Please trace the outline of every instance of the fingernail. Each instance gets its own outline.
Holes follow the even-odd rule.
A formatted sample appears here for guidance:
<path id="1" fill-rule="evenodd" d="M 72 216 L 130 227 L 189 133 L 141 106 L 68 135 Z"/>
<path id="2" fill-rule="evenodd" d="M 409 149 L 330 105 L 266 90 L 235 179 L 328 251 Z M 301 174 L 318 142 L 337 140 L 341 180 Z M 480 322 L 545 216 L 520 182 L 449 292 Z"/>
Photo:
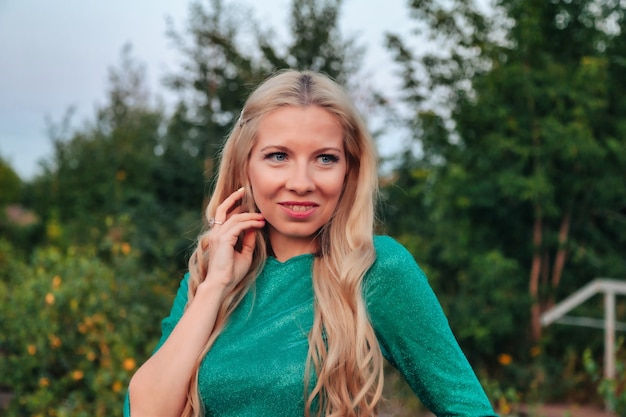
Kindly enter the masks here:
<path id="1" fill-rule="evenodd" d="M 238 192 L 244 190 L 245 187 L 241 186 L 243 187 L 241 187 L 236 191 Z"/>

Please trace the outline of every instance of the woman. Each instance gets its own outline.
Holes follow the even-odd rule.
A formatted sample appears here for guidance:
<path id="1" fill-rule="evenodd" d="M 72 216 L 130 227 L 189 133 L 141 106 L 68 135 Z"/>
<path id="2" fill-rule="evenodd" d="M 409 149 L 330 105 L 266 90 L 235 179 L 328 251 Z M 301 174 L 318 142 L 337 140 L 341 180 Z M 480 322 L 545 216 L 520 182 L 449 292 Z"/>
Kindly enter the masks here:
<path id="1" fill-rule="evenodd" d="M 312 416 L 374 416 L 381 398 L 383 379 L 383 356 L 399 369 L 418 396 L 438 416 L 491 416 L 495 415 L 472 370 L 453 337 L 436 297 L 410 254 L 392 238 L 373 236 L 375 195 L 377 191 L 376 157 L 373 141 L 344 91 L 329 78 L 310 72 L 285 71 L 267 80 L 252 93 L 224 147 L 215 190 L 206 210 L 209 228 L 201 235 L 169 317 L 163 321 L 163 335 L 155 353 L 131 379 L 125 413 L 137 416 Z"/>

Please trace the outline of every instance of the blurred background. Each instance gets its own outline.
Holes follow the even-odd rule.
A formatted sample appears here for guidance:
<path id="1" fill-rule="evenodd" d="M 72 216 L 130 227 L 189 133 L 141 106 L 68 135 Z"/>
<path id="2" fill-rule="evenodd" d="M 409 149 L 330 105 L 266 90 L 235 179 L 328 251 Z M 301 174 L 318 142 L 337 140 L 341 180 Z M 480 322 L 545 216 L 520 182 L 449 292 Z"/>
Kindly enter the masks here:
<path id="1" fill-rule="evenodd" d="M 74 0 L 52 3 L 0 0 L 0 414 L 10 416 L 119 416 L 129 378 L 154 347 L 202 222 L 202 207 L 211 191 L 219 149 L 251 88 L 280 68 L 312 69 L 330 75 L 347 87 L 375 136 L 380 154 L 382 197 L 378 207 L 379 231 L 402 242 L 425 270 L 460 343 L 499 413 L 504 416 L 539 415 L 541 405 L 560 404 L 567 413 L 608 408 L 616 415 L 626 415 L 626 351 L 621 330 L 615 340 L 617 377 L 607 379 L 603 373 L 604 334 L 601 329 L 557 324 L 542 327 L 540 318 L 547 310 L 599 276 L 626 283 L 626 2 L 618 0 L 469 0 L 360 2 L 355 0 L 274 0 L 261 3 L 241 0 L 153 1 L 90 3 Z M 425 411 L 392 368 L 387 369 L 385 414 L 407 416 Z M 596 295 L 570 313 L 603 319 L 603 298 Z M 626 299 L 618 296 L 615 311 L 619 331 L 626 320 Z"/>

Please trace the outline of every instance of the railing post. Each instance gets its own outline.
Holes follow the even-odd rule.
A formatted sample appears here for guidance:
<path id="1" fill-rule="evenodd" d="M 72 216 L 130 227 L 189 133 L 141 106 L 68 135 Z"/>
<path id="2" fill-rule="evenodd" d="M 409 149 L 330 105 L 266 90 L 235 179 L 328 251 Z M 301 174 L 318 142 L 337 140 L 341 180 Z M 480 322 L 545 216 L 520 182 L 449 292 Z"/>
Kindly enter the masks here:
<path id="1" fill-rule="evenodd" d="M 615 379 L 615 293 L 613 289 L 607 288 L 604 295 L 605 313 L 605 354 L 604 375 L 605 379 L 610 380 Z M 610 411 L 614 411 L 612 404 L 607 400 L 605 404 L 606 409 Z"/>
<path id="2" fill-rule="evenodd" d="M 605 358 L 604 375 L 606 379 L 613 379 L 615 376 L 615 294 L 612 290 L 607 289 L 604 296 L 605 306 Z"/>
<path id="3" fill-rule="evenodd" d="M 560 319 L 566 319 L 565 314 L 579 305 L 595 294 L 600 292 L 604 293 L 604 328 L 605 332 L 604 347 L 604 380 L 615 381 L 616 373 L 615 330 L 625 330 L 626 324 L 616 322 L 616 314 L 615 299 L 616 295 L 626 295 L 626 280 L 620 280 L 605 278 L 597 278 L 569 296 L 541 315 L 541 325 L 546 326 Z M 584 320 L 587 320 L 587 325 L 595 325 L 596 320 L 580 317 L 576 317 L 578 321 L 571 320 L 569 324 L 586 325 L 580 323 Z M 608 410 L 613 411 L 613 406 L 607 399 L 606 406 Z"/>

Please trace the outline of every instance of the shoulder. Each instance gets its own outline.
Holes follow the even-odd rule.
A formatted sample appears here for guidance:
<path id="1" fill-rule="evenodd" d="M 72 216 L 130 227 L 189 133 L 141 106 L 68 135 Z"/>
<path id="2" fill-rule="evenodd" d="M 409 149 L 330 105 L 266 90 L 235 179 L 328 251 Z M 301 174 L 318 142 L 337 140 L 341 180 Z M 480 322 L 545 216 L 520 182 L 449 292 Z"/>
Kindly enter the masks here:
<path id="1" fill-rule="evenodd" d="M 388 273 L 396 271 L 409 269 L 422 272 L 412 254 L 400 243 L 391 237 L 384 235 L 376 235 L 373 242 L 376 254 L 376 259 L 369 271 L 370 274 L 381 273 Z"/>
<path id="2" fill-rule="evenodd" d="M 426 277 L 413 256 L 405 247 L 390 236 L 374 236 L 374 246 L 376 254 L 376 259 L 366 274 L 364 281 L 364 286 L 366 290 L 383 285 L 384 286 L 397 286 L 410 285 L 420 281 L 426 281 Z"/>
<path id="3" fill-rule="evenodd" d="M 381 257 L 384 259 L 390 257 L 394 258 L 401 257 L 403 258 L 408 256 L 412 258 L 412 256 L 405 247 L 393 238 L 389 236 L 385 235 L 376 235 L 373 239 L 374 247 L 376 252 L 377 258 L 377 262 Z"/>
<path id="4" fill-rule="evenodd" d="M 387 236 L 375 237 L 374 244 L 376 251 L 376 259 L 366 274 L 363 280 L 363 293 L 370 317 L 376 331 L 384 333 L 406 322 L 405 317 L 422 317 L 433 318 L 433 323 L 446 324 L 438 318 L 438 313 L 443 317 L 438 301 L 430 285 L 426 276 L 412 255 L 402 244 Z"/>

